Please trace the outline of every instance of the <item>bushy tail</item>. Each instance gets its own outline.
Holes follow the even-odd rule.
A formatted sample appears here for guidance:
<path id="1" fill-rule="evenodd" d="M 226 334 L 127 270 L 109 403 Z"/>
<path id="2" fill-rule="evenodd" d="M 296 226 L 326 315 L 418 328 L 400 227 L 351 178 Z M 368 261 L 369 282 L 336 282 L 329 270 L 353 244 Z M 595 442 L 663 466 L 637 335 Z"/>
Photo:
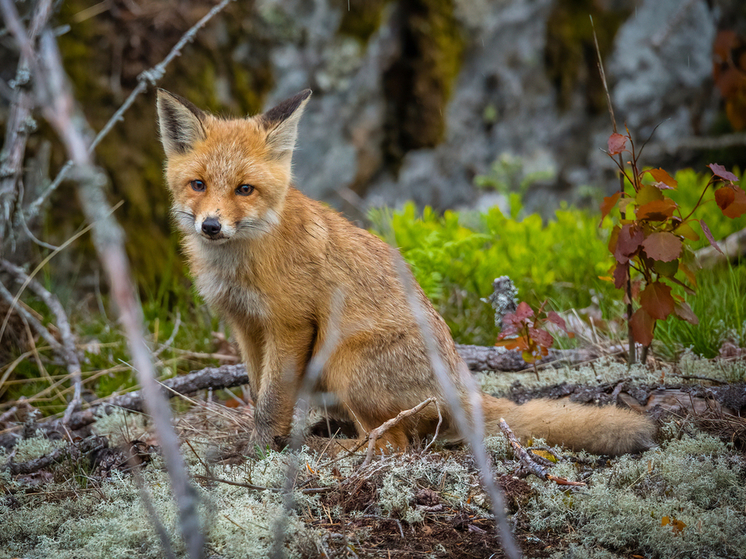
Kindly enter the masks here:
<path id="1" fill-rule="evenodd" d="M 654 446 L 653 437 L 656 427 L 650 419 L 638 413 L 613 406 L 599 407 L 563 401 L 536 399 L 519 406 L 508 400 L 483 395 L 483 406 L 486 433 L 492 434 L 500 431 L 499 425 L 500 417 L 504 418 L 516 435 L 523 440 L 533 437 L 545 439 L 548 444 L 565 446 L 573 450 L 585 450 L 594 454 L 618 455 L 646 450 Z"/>

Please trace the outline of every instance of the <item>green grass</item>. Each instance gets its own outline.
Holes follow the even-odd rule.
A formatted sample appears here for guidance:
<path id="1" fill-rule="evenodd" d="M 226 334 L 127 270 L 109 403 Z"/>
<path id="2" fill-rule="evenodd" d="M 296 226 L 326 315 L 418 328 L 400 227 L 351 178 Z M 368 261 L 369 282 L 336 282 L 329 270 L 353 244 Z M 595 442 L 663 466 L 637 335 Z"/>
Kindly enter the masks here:
<path id="1" fill-rule="evenodd" d="M 740 347 L 746 346 L 746 266 L 724 266 L 709 270 L 701 270 L 699 276 L 697 293 L 693 295 L 684 294 L 684 297 L 699 319 L 699 325 L 694 325 L 672 317 L 658 324 L 655 334 L 659 344 L 655 346 L 656 352 L 666 359 L 674 359 L 683 349 L 690 348 L 695 354 L 709 358 L 716 357 L 723 342 L 731 341 Z"/>

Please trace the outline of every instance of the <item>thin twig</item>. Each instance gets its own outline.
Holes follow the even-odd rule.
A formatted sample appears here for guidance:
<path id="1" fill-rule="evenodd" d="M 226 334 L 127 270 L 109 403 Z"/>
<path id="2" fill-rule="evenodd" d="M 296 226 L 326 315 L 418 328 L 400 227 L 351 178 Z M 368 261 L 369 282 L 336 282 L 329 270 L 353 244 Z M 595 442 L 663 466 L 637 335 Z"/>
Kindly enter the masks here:
<path id="1" fill-rule="evenodd" d="M 36 266 L 32 272 L 27 275 L 29 279 L 34 278 L 39 271 L 55 256 L 80 237 L 93 228 L 96 223 L 95 221 L 82 229 L 67 240 L 54 251 L 48 255 Z M 29 280 L 26 280 L 12 299 L 11 307 L 7 312 L 0 327 L 0 341 L 2 339 L 12 312 L 16 305 L 20 299 L 21 295 L 27 286 Z M 123 204 L 123 201 L 119 201 L 105 217 L 109 216 Z"/>
<path id="2" fill-rule="evenodd" d="M 369 432 L 368 439 L 368 444 L 366 456 L 360 468 L 365 468 L 372 461 L 376 443 L 383 434 L 406 418 L 410 417 L 418 413 L 424 408 L 431 403 L 436 402 L 436 398 L 430 397 L 416 406 L 410 409 L 402 411 L 395 417 L 388 420 L 378 427 Z"/>
<path id="3" fill-rule="evenodd" d="M 38 334 L 56 351 L 60 351 L 60 344 L 48 330 L 38 319 L 19 303 L 17 299 L 10 293 L 4 285 L 0 281 L 0 295 L 8 303 L 10 307 L 6 315 L 6 323 L 14 309 L 24 320 L 26 320 L 33 329 Z M 0 338 L 1 340 L 2 330 L 0 330 Z"/>
<path id="4" fill-rule="evenodd" d="M 432 438 L 426 446 L 424 447 L 423 452 L 427 452 L 436 440 L 437 440 L 442 422 L 442 416 L 439 404 L 436 398 L 435 403 L 438 414 L 438 422 L 436 426 L 435 432 Z"/>
<path id="5" fill-rule="evenodd" d="M 181 318 L 180 311 L 177 310 L 177 312 L 172 332 L 168 339 L 157 350 L 153 352 L 153 359 L 157 358 L 161 353 L 172 345 L 178 333 L 181 323 Z"/>
<path id="6" fill-rule="evenodd" d="M 472 419 L 470 422 L 459 398 L 459 392 L 442 358 L 421 302 L 417 296 L 411 275 L 399 252 L 391 249 L 400 281 L 403 287 L 407 303 L 420 330 L 433 371 L 442 389 L 452 415 L 460 432 L 469 441 L 476 464 L 480 471 L 483 485 L 492 502 L 492 509 L 505 554 L 510 559 L 518 559 L 520 555 L 506 517 L 504 501 L 500 488 L 496 485 L 484 443 L 484 421 L 482 409 L 482 397 L 468 371 L 464 371 L 463 380 L 469 395 Z"/>

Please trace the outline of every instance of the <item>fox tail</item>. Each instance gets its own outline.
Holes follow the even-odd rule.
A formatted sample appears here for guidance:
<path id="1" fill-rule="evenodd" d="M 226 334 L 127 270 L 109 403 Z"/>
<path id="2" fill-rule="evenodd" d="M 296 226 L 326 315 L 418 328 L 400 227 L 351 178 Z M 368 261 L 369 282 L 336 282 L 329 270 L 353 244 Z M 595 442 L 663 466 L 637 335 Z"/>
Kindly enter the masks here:
<path id="1" fill-rule="evenodd" d="M 518 437 L 525 440 L 531 437 L 545 439 L 549 445 L 560 445 L 575 450 L 585 450 L 594 454 L 617 455 L 638 452 L 652 448 L 655 444 L 653 438 L 656 429 L 654 423 L 648 418 L 638 413 L 613 406 L 600 407 L 556 400 L 538 399 L 519 405 L 505 399 L 496 398 L 485 394 L 482 399 L 486 433 L 496 433 L 500 431 L 499 422 L 502 417 Z"/>

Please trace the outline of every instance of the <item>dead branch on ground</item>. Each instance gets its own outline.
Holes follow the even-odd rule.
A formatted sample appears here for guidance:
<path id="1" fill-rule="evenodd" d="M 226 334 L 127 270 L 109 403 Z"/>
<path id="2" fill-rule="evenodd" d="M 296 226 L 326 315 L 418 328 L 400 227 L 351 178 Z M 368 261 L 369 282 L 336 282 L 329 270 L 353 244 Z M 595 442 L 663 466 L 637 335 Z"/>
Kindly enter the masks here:
<path id="1" fill-rule="evenodd" d="M 69 457 L 73 458 L 88 454 L 102 449 L 108 447 L 108 442 L 106 438 L 102 436 L 92 436 L 77 442 L 70 442 L 67 445 L 39 458 L 19 463 L 13 462 L 12 458 L 2 467 L 8 469 L 11 475 L 16 475 L 21 474 L 26 475 L 40 470 L 62 461 Z"/>
<path id="2" fill-rule="evenodd" d="M 248 376 L 245 369 L 242 365 L 226 365 L 218 368 L 208 368 L 185 375 L 164 380 L 160 382 L 162 386 L 161 393 L 169 399 L 177 394 L 190 394 L 200 390 L 228 388 L 248 384 Z M 87 410 L 72 412 L 68 426 L 71 431 L 79 430 L 95 422 L 100 414 L 106 413 L 112 408 L 121 408 L 138 412 L 144 410 L 144 399 L 142 391 L 138 390 L 122 395 L 111 397 L 94 404 Z M 20 436 L 21 427 L 17 427 L 0 434 L 0 447 L 12 447 Z M 62 420 L 58 419 L 39 423 L 37 427 L 46 433 L 59 432 L 63 430 Z"/>
<path id="3" fill-rule="evenodd" d="M 553 481 L 559 485 L 576 486 L 585 486 L 586 484 L 582 482 L 575 482 L 550 474 L 547 466 L 543 465 L 522 446 L 515 435 L 510 428 L 505 420 L 501 417 L 500 422 L 500 428 L 507 438 L 513 449 L 515 455 L 519 460 L 523 468 L 535 476 L 547 481 Z"/>

